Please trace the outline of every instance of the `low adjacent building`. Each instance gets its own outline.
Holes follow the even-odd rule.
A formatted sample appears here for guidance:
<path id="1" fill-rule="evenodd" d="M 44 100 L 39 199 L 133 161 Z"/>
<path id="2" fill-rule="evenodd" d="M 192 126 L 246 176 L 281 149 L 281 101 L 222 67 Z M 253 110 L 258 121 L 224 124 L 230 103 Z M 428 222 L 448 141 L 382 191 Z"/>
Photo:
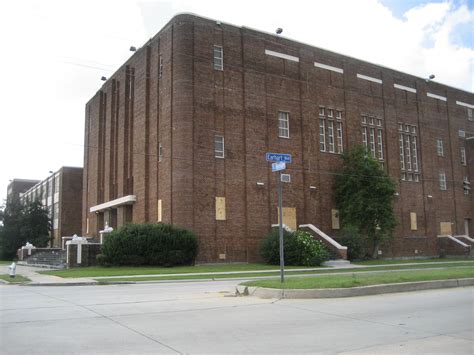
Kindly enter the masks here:
<path id="1" fill-rule="evenodd" d="M 36 185 L 39 181 L 40 180 L 22 179 L 12 179 L 7 188 L 7 201 L 18 201 L 23 194 L 32 187 Z"/>
<path id="2" fill-rule="evenodd" d="M 52 174 L 47 178 L 37 183 L 22 194 L 20 201 L 27 202 L 37 200 L 41 202 L 43 206 L 47 207 L 52 223 L 52 236 L 53 241 L 51 247 L 62 247 L 62 237 L 76 234 L 80 235 L 81 231 L 82 205 L 82 189 L 83 169 L 76 167 L 63 167 L 56 172 Z"/>

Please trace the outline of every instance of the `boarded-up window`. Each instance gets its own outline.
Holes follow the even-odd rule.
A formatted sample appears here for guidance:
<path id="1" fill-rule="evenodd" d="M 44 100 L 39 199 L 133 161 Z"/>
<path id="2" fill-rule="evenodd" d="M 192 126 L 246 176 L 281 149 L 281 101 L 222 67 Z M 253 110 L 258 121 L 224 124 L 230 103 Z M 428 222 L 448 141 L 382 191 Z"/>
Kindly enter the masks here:
<path id="1" fill-rule="evenodd" d="M 417 230 L 417 214 L 414 212 L 410 212 L 410 220 L 411 230 L 413 231 Z"/>
<path id="2" fill-rule="evenodd" d="M 296 208 L 292 207 L 283 207 L 283 224 L 284 224 L 288 227 L 293 230 L 297 230 L 296 212 Z M 277 206 L 278 224 L 280 220 L 279 215 L 279 209 Z"/>
<path id="3" fill-rule="evenodd" d="M 157 220 L 158 222 L 162 222 L 162 200 L 160 199 L 158 199 L 157 208 Z"/>
<path id="4" fill-rule="evenodd" d="M 339 211 L 337 209 L 333 209 L 331 210 L 332 222 L 332 229 L 340 229 Z"/>
<path id="5" fill-rule="evenodd" d="M 226 220 L 226 214 L 225 197 L 216 197 L 216 220 Z"/>
<path id="6" fill-rule="evenodd" d="M 440 234 L 443 235 L 452 235 L 452 226 L 451 222 L 440 222 Z"/>

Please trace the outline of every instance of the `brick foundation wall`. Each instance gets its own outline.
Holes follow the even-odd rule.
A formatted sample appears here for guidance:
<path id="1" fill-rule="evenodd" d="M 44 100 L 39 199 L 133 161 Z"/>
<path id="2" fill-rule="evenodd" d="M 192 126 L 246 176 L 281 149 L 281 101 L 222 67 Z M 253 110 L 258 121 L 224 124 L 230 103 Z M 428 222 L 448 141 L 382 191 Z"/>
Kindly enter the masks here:
<path id="1" fill-rule="evenodd" d="M 68 268 L 77 267 L 82 267 L 93 266 L 98 265 L 96 257 L 101 251 L 101 244 L 82 244 L 81 257 L 81 262 L 79 265 L 77 262 L 77 250 L 78 244 L 69 244 L 67 247 L 68 254 L 67 266 Z"/>

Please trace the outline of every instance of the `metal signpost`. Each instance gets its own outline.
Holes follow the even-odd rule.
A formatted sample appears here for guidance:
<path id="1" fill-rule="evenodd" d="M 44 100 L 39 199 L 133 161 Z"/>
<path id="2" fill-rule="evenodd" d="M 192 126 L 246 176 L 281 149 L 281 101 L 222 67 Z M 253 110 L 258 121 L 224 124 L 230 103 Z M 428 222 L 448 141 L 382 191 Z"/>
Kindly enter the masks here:
<path id="1" fill-rule="evenodd" d="M 279 172 L 278 177 L 278 197 L 279 219 L 279 240 L 280 262 L 280 275 L 281 283 L 285 282 L 284 281 L 284 251 L 283 228 L 283 223 L 282 200 L 282 192 L 281 171 L 286 168 L 286 163 L 291 163 L 291 154 L 266 153 L 266 160 L 272 162 L 272 172 Z"/>

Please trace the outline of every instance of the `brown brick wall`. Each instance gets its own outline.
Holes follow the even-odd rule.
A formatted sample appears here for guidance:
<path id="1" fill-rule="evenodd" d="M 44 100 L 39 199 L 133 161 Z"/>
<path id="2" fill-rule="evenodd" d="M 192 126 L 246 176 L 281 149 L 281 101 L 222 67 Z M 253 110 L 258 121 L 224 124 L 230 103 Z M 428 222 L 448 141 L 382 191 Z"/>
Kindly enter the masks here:
<path id="1" fill-rule="evenodd" d="M 135 53 L 104 85 L 86 107 L 86 119 L 83 235 L 89 218 L 89 236 L 94 235 L 104 222 L 100 214 L 87 213 L 90 207 L 129 194 L 136 195 L 137 200 L 133 207 L 118 207 L 117 226 L 129 220 L 136 222 L 155 222 L 157 218 L 157 201 L 161 198 L 163 222 L 172 223 L 193 229 L 199 237 L 199 261 L 219 261 L 219 254 L 226 254 L 226 261 L 250 261 L 258 259 L 258 245 L 277 218 L 276 178 L 265 159 L 266 151 L 292 153 L 293 161 L 288 167 L 292 183 L 284 185 L 284 206 L 296 208 L 298 224 L 311 222 L 333 237 L 338 231 L 332 230 L 331 219 L 333 174 L 341 164 L 340 155 L 319 152 L 319 106 L 343 110 L 344 149 L 362 143 L 360 118 L 364 114 L 373 115 L 383 119 L 385 165 L 388 173 L 397 180 L 399 193 L 394 206 L 399 222 L 394 239 L 382 248 L 383 256 L 428 255 L 438 254 L 439 222 L 452 221 L 455 234 L 464 233 L 464 218 L 472 218 L 472 195 L 463 195 L 462 182 L 463 176 L 473 176 L 473 144 L 458 137 L 459 128 L 474 133 L 474 123 L 467 120 L 467 109 L 455 103 L 459 101 L 473 104 L 473 95 L 465 92 L 351 58 L 245 28 L 239 28 L 189 15 L 180 15 L 172 19 L 158 34 Z M 418 154 L 422 182 L 400 181 L 398 122 L 418 126 Z M 278 111 L 290 112 L 290 139 L 278 138 Z M 224 71 L 213 70 L 213 45 L 223 46 Z M 214 138 L 216 134 L 225 136 L 225 159 L 214 158 Z M 225 197 L 227 220 L 215 220 L 215 197 Z M 298 57 L 300 63 L 265 55 L 266 49 Z M 445 169 L 448 182 L 448 191 L 439 191 L 438 172 Z M 460 145 L 466 146 L 469 162 L 467 167 L 460 166 Z M 315 67 L 313 61 L 344 69 L 344 74 Z M 436 138 L 444 140 L 444 158 L 436 155 Z M 357 78 L 358 73 L 383 80 L 383 85 Z M 410 230 L 410 212 L 417 212 L 417 231 Z M 448 97 L 447 102 L 427 97 L 426 91 Z M 417 94 L 394 88 L 394 83 L 417 89 Z M 164 159 L 158 163 L 158 142 L 163 145 Z M 161 79 L 158 74 L 160 54 L 163 59 L 164 70 Z M 128 88 L 129 78 L 134 92 L 129 95 Z M 114 89 L 119 93 L 113 105 Z M 309 190 L 310 185 L 316 186 L 317 190 Z M 117 193 L 110 187 L 115 183 Z"/>

